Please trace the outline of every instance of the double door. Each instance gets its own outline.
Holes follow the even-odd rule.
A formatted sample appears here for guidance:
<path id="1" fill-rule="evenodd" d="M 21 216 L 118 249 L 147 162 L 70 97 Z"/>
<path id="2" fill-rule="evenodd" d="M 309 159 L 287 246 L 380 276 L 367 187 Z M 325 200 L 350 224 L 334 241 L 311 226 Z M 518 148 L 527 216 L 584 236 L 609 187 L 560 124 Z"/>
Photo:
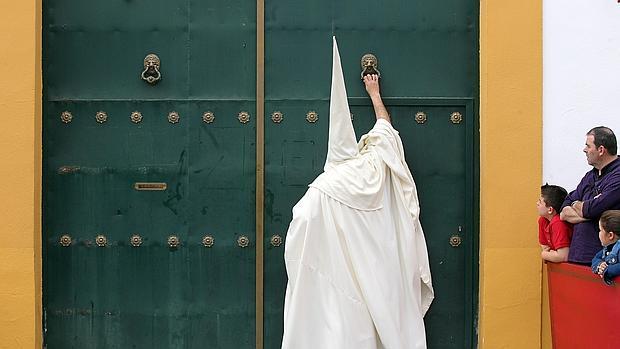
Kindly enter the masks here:
<path id="1" fill-rule="evenodd" d="M 50 0 L 44 2 L 43 51 L 44 84 L 43 117 L 43 266 L 44 342 L 47 348 L 279 348 L 282 332 L 282 316 L 286 276 L 282 254 L 292 207 L 321 170 L 326 156 L 332 34 L 338 37 L 357 137 L 372 127 L 374 115 L 359 78 L 361 55 L 372 51 L 379 59 L 385 101 L 404 142 L 407 159 L 418 186 L 437 299 L 426 317 L 429 347 L 454 348 L 471 347 L 475 314 L 476 178 L 477 2 L 454 0 L 439 7 L 434 2 L 367 4 L 349 2 L 250 1 L 120 1 L 89 3 Z M 257 47 L 257 35 L 264 37 L 264 46 Z"/>

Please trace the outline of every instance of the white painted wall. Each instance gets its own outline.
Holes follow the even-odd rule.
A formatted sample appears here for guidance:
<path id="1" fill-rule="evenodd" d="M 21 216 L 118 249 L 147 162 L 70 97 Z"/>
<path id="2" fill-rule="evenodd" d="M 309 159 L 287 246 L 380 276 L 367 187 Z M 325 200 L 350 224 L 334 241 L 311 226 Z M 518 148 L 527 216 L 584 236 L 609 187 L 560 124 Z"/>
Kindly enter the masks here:
<path id="1" fill-rule="evenodd" d="M 543 183 L 558 184 L 570 191 L 574 189 L 585 172 L 590 169 L 582 152 L 587 131 L 596 126 L 609 126 L 620 139 L 620 3 L 616 0 L 543 0 Z"/>

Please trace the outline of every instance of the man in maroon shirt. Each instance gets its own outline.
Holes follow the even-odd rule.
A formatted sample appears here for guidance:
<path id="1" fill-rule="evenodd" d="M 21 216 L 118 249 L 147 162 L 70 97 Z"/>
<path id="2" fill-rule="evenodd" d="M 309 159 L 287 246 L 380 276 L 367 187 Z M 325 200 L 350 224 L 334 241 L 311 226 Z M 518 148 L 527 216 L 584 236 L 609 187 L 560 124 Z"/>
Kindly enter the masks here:
<path id="1" fill-rule="evenodd" d="M 604 211 L 614 209 L 620 209 L 620 160 L 617 155 L 617 142 L 613 131 L 607 127 L 595 127 L 586 134 L 586 144 L 584 150 L 589 165 L 593 166 L 593 169 L 587 172 L 575 190 L 568 194 L 562 206 L 561 219 L 575 225 L 568 258 L 569 262 L 584 264 L 590 264 L 592 259 L 601 247 L 598 237 L 598 220 Z"/>

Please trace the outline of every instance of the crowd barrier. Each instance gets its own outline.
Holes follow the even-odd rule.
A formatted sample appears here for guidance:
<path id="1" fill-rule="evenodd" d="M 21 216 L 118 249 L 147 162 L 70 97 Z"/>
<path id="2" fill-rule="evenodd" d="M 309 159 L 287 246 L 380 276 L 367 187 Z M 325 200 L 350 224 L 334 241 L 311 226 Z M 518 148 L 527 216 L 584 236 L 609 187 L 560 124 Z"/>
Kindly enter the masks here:
<path id="1" fill-rule="evenodd" d="M 606 285 L 600 277 L 592 273 L 590 267 L 568 263 L 547 263 L 552 339 L 554 349 L 595 349 L 620 348 L 620 285 L 620 277 L 616 278 L 613 285 Z"/>

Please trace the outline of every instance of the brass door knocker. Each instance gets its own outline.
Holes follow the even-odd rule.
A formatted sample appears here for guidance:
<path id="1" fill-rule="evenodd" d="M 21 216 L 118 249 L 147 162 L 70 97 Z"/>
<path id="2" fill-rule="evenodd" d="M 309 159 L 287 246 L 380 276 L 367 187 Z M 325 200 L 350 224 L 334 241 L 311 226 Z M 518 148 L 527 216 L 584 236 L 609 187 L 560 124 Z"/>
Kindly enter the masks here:
<path id="1" fill-rule="evenodd" d="M 379 79 L 381 76 L 381 74 L 378 69 L 378 60 L 376 56 L 370 53 L 368 53 L 361 57 L 361 69 L 362 67 L 361 78 L 363 81 L 364 77 L 364 76 L 372 74 L 378 75 Z"/>
<path id="2" fill-rule="evenodd" d="M 144 70 L 141 75 L 141 78 L 147 82 L 152 85 L 156 84 L 161 79 L 160 66 L 160 60 L 158 56 L 154 54 L 148 54 L 144 59 Z"/>

